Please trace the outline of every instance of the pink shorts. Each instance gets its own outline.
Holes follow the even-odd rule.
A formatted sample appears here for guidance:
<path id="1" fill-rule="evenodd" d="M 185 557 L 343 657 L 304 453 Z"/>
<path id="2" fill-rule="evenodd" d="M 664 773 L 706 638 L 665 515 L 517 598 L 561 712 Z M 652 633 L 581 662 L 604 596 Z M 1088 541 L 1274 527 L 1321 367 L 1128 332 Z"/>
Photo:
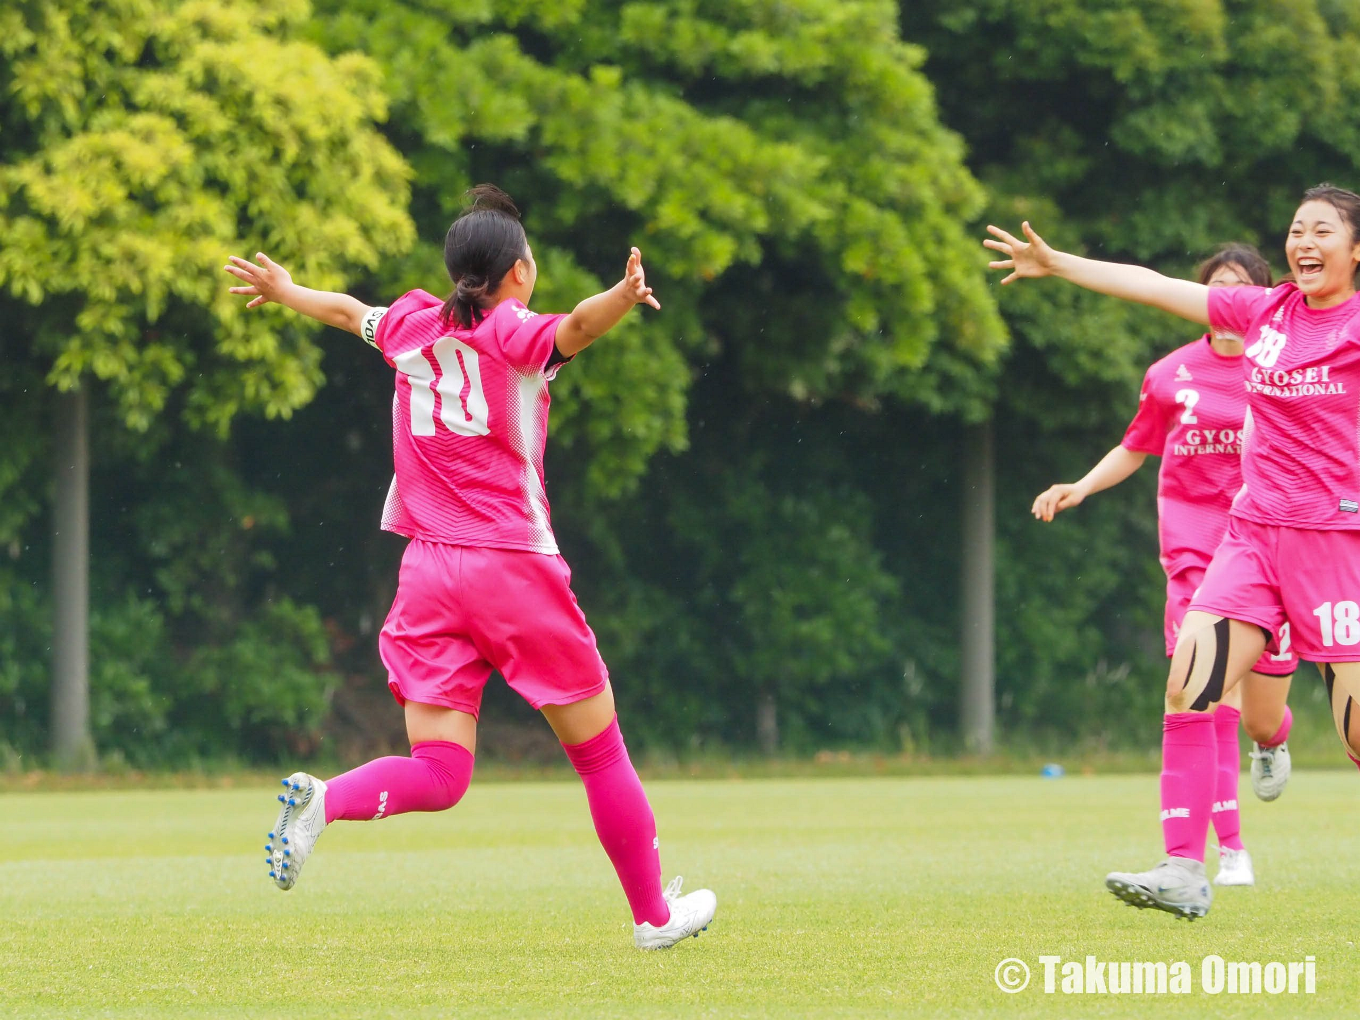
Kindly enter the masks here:
<path id="1" fill-rule="evenodd" d="M 1181 623 L 1205 577 L 1209 560 L 1206 556 L 1204 563 L 1193 563 L 1186 565 L 1168 577 L 1164 628 L 1166 647 L 1168 658 L 1173 654 Z M 1252 669 L 1256 673 L 1271 676 L 1288 676 L 1297 670 L 1298 658 L 1291 647 L 1288 623 L 1282 623 L 1280 627 L 1274 630 L 1275 638 Z"/>
<path id="2" fill-rule="evenodd" d="M 1289 652 L 1312 662 L 1360 662 L 1360 531 L 1303 529 L 1259 524 L 1234 517 L 1189 608 L 1258 625 L 1276 637 L 1267 645 L 1267 652 Z"/>
<path id="3" fill-rule="evenodd" d="M 404 553 L 396 597 L 378 640 L 381 657 L 389 672 L 389 687 L 400 704 L 408 701 L 456 709 L 477 716 L 484 687 L 493 669 L 536 710 L 547 704 L 571 704 L 603 692 L 609 676 L 593 635 L 569 585 L 571 572 L 561 556 L 511 550 L 458 546 L 412 539 Z"/>

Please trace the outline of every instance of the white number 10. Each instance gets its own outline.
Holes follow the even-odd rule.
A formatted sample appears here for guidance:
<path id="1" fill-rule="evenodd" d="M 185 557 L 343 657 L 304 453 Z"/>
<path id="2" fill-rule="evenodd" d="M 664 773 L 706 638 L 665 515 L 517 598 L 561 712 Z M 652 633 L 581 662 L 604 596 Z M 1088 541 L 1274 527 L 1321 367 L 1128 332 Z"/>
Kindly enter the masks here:
<path id="1" fill-rule="evenodd" d="M 453 336 L 447 336 L 436 341 L 431 350 L 440 368 L 438 381 L 423 349 L 417 349 L 398 355 L 393 359 L 399 371 L 408 377 L 411 386 L 410 413 L 412 435 L 433 436 L 436 431 L 434 412 L 436 390 L 441 396 L 440 421 L 451 431 L 459 435 L 476 436 L 489 434 L 489 411 L 482 384 L 477 351 Z"/>

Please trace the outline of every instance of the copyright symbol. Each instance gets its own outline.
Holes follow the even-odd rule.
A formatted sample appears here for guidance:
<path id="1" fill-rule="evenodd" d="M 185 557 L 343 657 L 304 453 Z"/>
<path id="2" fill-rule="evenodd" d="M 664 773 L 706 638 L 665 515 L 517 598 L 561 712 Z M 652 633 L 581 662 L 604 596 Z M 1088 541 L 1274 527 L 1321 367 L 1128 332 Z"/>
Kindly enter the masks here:
<path id="1" fill-rule="evenodd" d="M 994 974 L 995 982 L 1001 991 L 1008 994 L 1014 994 L 1022 991 L 1028 986 L 1030 979 L 1030 970 L 1024 962 L 1015 958 L 1008 958 L 1003 960 L 998 964 Z"/>

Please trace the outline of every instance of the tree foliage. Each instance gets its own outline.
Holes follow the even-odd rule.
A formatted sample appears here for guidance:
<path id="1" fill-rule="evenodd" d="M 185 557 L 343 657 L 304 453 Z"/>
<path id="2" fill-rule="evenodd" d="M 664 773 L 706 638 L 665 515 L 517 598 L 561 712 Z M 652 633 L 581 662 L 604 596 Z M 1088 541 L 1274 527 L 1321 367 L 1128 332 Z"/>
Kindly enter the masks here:
<path id="1" fill-rule="evenodd" d="M 1125 740 L 1128 713 L 1157 711 L 1161 600 L 1151 468 L 1045 528 L 1024 513 L 1041 487 L 1080 473 L 1120 438 L 1147 363 L 1195 334 L 1183 324 L 1049 281 L 999 290 L 984 272 L 980 220 L 1031 220 L 1058 246 L 1183 273 L 1222 240 L 1251 240 L 1272 251 L 1300 190 L 1325 178 L 1352 185 L 1360 159 L 1360 14 L 1328 0 L 961 0 L 554 0 L 245 0 L 116 0 L 110 3 L 21 3 L 0 11 L 0 308 L 11 328 L 0 334 L 0 429 L 0 738 L 37 747 L 44 723 L 46 390 L 97 381 L 95 711 L 99 743 L 132 759 L 142 746 L 262 756 L 312 748 L 339 677 L 385 696 L 373 638 L 391 597 L 400 543 L 375 529 L 390 470 L 390 372 L 369 349 L 277 311 L 245 317 L 216 273 L 226 251 L 267 249 L 310 286 L 350 285 L 370 302 L 445 285 L 438 246 L 468 184 L 493 179 L 519 199 L 542 272 L 535 306 L 560 311 L 617 276 L 630 243 L 641 246 L 664 311 L 635 314 L 558 376 L 548 466 L 555 524 L 612 673 L 631 739 L 657 746 L 753 743 L 757 702 L 775 697 L 785 746 L 936 747 L 953 727 L 957 687 L 962 426 L 991 418 L 998 448 L 998 648 L 1003 738 Z"/>
<path id="2" fill-rule="evenodd" d="M 0 536 L 15 563 L 0 612 L 26 650 L 0 685 L 0 734 L 32 748 L 45 716 L 45 650 L 46 589 L 30 587 L 44 573 L 46 544 L 38 531 L 49 387 L 91 387 L 97 395 L 92 702 L 94 731 L 102 747 L 142 757 L 166 746 L 216 754 L 281 746 L 281 725 L 271 736 L 264 725 L 277 714 L 291 727 L 319 725 L 328 652 L 316 610 L 259 598 L 270 569 L 267 553 L 240 531 L 238 512 L 260 515 L 261 532 L 286 528 L 287 512 L 277 499 L 242 491 L 222 438 L 239 412 L 285 417 L 312 399 L 323 378 L 313 330 L 299 320 L 272 314 L 248 317 L 225 292 L 220 267 L 228 252 L 266 248 L 323 285 L 341 285 L 347 272 L 372 267 L 409 246 L 408 167 L 374 127 L 387 106 L 376 66 L 358 54 L 334 59 L 298 36 L 310 9 L 295 0 L 253 0 L 229 5 L 181 0 L 117 0 L 102 2 L 8 4 L 0 9 L 0 311 L 4 318 L 6 452 L 0 460 Z M 190 703 L 206 725 L 194 731 L 177 713 Z M 257 688 L 241 687 L 247 667 Z"/>

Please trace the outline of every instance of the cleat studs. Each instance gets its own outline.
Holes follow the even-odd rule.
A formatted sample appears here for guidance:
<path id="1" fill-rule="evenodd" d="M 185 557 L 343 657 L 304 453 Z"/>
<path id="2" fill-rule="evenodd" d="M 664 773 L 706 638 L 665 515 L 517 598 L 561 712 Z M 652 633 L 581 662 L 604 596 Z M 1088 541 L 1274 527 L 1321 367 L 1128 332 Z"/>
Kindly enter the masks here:
<path id="1" fill-rule="evenodd" d="M 287 870 L 289 867 L 289 862 L 285 861 L 282 866 L 283 870 Z"/>
<path id="2" fill-rule="evenodd" d="M 290 806 L 296 806 L 296 799 L 289 797 L 286 803 Z"/>
<path id="3" fill-rule="evenodd" d="M 288 849 L 284 850 L 284 856 L 287 857 L 291 857 L 291 853 L 292 853 L 291 849 Z"/>
<path id="4" fill-rule="evenodd" d="M 277 799 L 281 802 L 285 802 L 286 800 L 285 796 L 283 794 L 279 794 Z"/>
<path id="5" fill-rule="evenodd" d="M 275 871 L 271 870 L 269 874 L 270 878 L 276 878 L 277 876 Z"/>
<path id="6" fill-rule="evenodd" d="M 267 852 L 272 852 L 272 843 L 270 844 L 266 844 L 265 848 Z"/>
<path id="7" fill-rule="evenodd" d="M 268 838 L 272 841 L 275 837 L 276 839 L 276 834 L 274 832 L 270 832 L 269 834 L 268 832 Z"/>
<path id="8" fill-rule="evenodd" d="M 282 784 L 285 788 L 286 787 L 290 784 L 288 779 L 284 779 L 282 780 Z"/>
<path id="9" fill-rule="evenodd" d="M 266 857 L 266 860 L 265 858 L 267 864 L 272 864 L 272 857 Z"/>
<path id="10" fill-rule="evenodd" d="M 282 840 L 283 845 L 287 845 L 289 842 L 289 838 L 285 836 Z"/>

